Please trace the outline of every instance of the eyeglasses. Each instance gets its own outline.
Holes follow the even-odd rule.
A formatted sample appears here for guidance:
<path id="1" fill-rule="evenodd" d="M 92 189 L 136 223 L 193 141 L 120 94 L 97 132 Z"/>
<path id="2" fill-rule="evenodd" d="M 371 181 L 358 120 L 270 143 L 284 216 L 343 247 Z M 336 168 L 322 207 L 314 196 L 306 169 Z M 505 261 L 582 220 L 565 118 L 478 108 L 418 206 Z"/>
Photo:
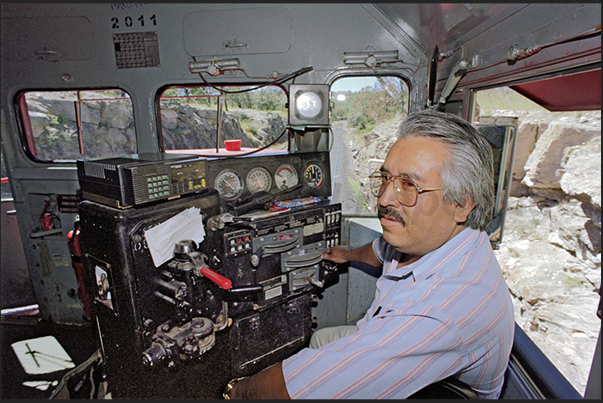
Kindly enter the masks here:
<path id="1" fill-rule="evenodd" d="M 417 203 L 419 193 L 436 190 L 442 190 L 445 188 L 439 187 L 419 187 L 416 183 L 406 176 L 396 176 L 380 171 L 376 171 L 369 176 L 369 184 L 371 192 L 375 197 L 381 197 L 387 188 L 389 182 L 393 182 L 393 190 L 397 200 L 404 206 L 411 207 Z"/>

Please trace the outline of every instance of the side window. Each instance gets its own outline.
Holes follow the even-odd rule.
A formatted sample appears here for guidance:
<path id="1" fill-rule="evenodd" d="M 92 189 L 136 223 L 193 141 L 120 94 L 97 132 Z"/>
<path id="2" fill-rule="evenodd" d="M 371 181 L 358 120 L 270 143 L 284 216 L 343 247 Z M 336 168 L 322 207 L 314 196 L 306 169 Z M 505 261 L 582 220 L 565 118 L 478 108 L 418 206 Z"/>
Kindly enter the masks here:
<path id="1" fill-rule="evenodd" d="M 8 175 L 4 159 L 3 151 L 1 151 L 1 185 L 0 187 L 2 200 L 8 199 L 12 199 L 12 192 L 10 187 Z"/>
<path id="2" fill-rule="evenodd" d="M 136 153 L 136 145 L 132 103 L 129 95 L 121 90 L 82 90 L 80 91 L 45 91 L 27 92 L 20 95 L 18 99 L 28 150 L 35 159 L 46 161 L 72 161 L 83 158 L 113 157 L 119 155 Z"/>
<path id="3" fill-rule="evenodd" d="M 601 114 L 600 109 L 551 112 L 509 87 L 501 87 L 475 92 L 475 109 L 478 116 L 513 116 L 517 118 L 517 136 L 508 204 L 505 214 L 504 237 L 495 253 L 513 297 L 516 322 L 569 381 L 580 394 L 584 394 L 600 329 L 600 319 L 597 315 L 600 299 L 600 254 Z"/>
<path id="4" fill-rule="evenodd" d="M 371 172 L 379 169 L 390 147 L 396 140 L 396 130 L 399 123 L 408 113 L 409 90 L 405 81 L 398 77 L 386 76 L 365 76 L 363 77 L 349 77 L 336 80 L 331 87 L 332 110 L 331 117 L 331 125 L 333 132 L 333 145 L 331 151 L 331 159 L 333 182 L 333 200 L 341 202 L 343 212 L 348 214 L 373 212 L 376 201 L 368 189 L 368 177 Z"/>
<path id="5" fill-rule="evenodd" d="M 288 138 L 286 131 L 288 111 L 286 107 L 287 97 L 283 89 L 276 86 L 224 87 L 188 86 L 167 88 L 160 96 L 160 114 L 163 145 L 164 150 L 200 150 L 204 153 L 225 148 L 225 140 L 241 140 L 239 147 L 254 149 L 265 147 L 275 150 L 287 150 Z"/>

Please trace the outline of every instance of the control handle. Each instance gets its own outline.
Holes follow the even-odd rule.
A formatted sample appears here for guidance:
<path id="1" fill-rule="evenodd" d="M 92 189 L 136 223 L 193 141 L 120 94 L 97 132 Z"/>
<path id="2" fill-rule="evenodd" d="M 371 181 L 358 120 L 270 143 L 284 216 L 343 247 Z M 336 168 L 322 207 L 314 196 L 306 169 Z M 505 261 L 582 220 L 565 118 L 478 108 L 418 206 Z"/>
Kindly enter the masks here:
<path id="1" fill-rule="evenodd" d="M 199 266 L 198 269 L 200 274 L 206 277 L 213 282 L 223 289 L 226 290 L 230 289 L 232 286 L 231 280 L 210 269 L 209 267 L 205 266 Z"/>
<path id="2" fill-rule="evenodd" d="M 232 286 L 231 280 L 225 277 L 210 269 L 207 265 L 206 261 L 207 257 L 203 254 L 196 251 L 187 251 L 181 255 L 186 256 L 192 261 L 194 267 L 193 271 L 195 275 L 199 276 L 203 275 L 223 289 L 226 290 L 230 289 Z"/>

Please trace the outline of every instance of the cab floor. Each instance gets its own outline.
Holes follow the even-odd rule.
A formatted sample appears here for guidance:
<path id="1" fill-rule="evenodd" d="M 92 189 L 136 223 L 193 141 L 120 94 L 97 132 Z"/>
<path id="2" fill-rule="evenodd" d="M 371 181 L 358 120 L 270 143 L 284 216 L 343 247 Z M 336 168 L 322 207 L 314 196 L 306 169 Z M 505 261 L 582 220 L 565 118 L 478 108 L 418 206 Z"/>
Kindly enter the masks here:
<path id="1" fill-rule="evenodd" d="M 11 345 L 16 342 L 47 336 L 54 336 L 71 358 L 75 366 L 79 365 L 91 357 L 99 347 L 94 328 L 92 324 L 74 325 L 62 325 L 40 319 L 37 312 L 27 315 L 2 315 L 1 330 L 1 374 L 0 378 L 2 399 L 48 399 L 62 378 L 70 369 L 61 370 L 44 374 L 28 374 L 23 367 Z M 43 386 L 27 386 L 32 385 L 40 382 Z M 47 387 L 44 391 L 44 383 Z"/>

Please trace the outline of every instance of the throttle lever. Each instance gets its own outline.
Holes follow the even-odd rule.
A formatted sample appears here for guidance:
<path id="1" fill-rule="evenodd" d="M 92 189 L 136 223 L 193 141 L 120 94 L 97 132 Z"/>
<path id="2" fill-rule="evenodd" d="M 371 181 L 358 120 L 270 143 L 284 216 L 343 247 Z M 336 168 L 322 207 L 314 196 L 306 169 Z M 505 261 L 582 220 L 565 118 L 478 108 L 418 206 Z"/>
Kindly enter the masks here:
<path id="1" fill-rule="evenodd" d="M 223 289 L 226 290 L 230 289 L 232 286 L 231 280 L 210 269 L 205 261 L 206 257 L 205 255 L 198 252 L 189 252 L 187 254 L 192 261 L 194 265 L 193 273 L 199 277 L 204 276 L 216 284 Z"/>
<path id="2" fill-rule="evenodd" d="M 201 274 L 209 279 L 222 288 L 222 289 L 227 290 L 231 288 L 232 284 L 231 280 L 210 269 L 208 266 L 201 266 L 197 268 Z"/>

